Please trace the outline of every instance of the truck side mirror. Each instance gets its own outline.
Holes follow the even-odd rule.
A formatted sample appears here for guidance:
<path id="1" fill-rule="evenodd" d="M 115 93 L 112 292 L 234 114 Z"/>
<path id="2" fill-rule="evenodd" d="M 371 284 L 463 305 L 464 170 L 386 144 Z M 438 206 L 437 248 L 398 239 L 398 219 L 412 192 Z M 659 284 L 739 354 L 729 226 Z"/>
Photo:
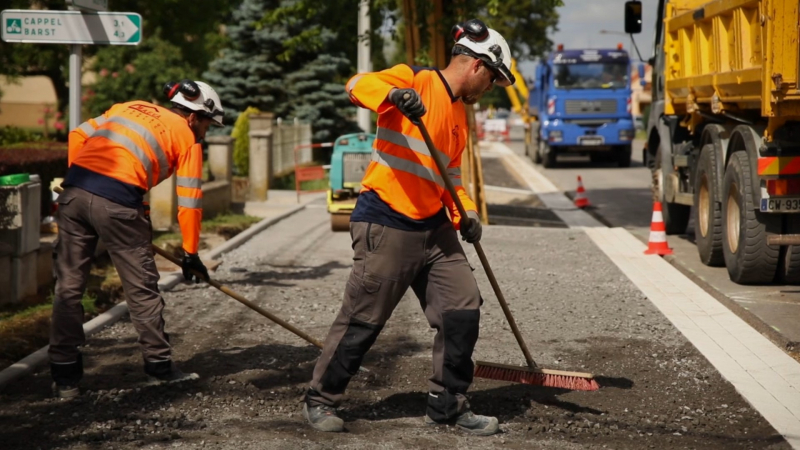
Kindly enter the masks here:
<path id="1" fill-rule="evenodd" d="M 641 1 L 637 0 L 625 1 L 625 32 L 631 34 L 636 34 L 641 33 L 642 27 L 642 6 Z"/>

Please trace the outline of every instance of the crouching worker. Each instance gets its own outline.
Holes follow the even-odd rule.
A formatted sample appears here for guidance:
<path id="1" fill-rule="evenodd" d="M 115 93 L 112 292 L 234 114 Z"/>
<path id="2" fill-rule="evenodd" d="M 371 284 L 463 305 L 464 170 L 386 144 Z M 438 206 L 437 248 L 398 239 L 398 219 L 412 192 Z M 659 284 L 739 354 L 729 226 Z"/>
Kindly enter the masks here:
<path id="1" fill-rule="evenodd" d="M 174 382 L 198 377 L 180 371 L 173 362 L 171 348 L 162 315 L 164 304 L 157 285 L 159 278 L 151 245 L 151 226 L 143 204 L 143 197 L 149 190 L 175 173 L 177 177 L 178 219 L 183 239 L 183 275 L 189 280 L 195 271 L 207 279 L 208 271 L 197 255 L 202 211 L 202 151 L 200 142 L 211 124 L 222 125 L 223 110 L 218 95 L 204 82 L 185 80 L 165 86 L 165 93 L 172 103 L 171 109 L 140 100 L 113 105 L 107 112 L 80 125 L 69 133 L 68 171 L 62 185 L 65 189 L 59 196 L 58 238 L 54 247 L 54 267 L 56 282 L 49 350 L 49 356 L 55 394 L 62 399 L 80 395 L 78 386 L 83 374 L 83 359 L 78 347 L 84 344 L 82 299 L 98 239 L 102 240 L 120 277 L 143 356 L 145 373 L 157 381 Z"/>

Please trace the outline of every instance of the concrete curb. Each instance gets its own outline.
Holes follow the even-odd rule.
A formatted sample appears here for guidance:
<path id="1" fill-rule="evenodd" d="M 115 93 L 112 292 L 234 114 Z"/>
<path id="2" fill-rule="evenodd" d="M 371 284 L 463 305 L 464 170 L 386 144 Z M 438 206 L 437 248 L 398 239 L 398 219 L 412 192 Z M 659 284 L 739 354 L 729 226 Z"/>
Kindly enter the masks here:
<path id="1" fill-rule="evenodd" d="M 284 213 L 272 218 L 265 218 L 241 233 L 205 254 L 204 257 L 210 259 L 216 259 L 223 254 L 231 251 L 235 249 L 251 238 L 265 229 L 289 217 L 306 208 L 306 205 L 299 205 Z"/>
<path id="2" fill-rule="evenodd" d="M 210 259 L 215 259 L 224 254 L 235 249 L 254 236 L 265 229 L 298 212 L 305 209 L 306 205 L 301 205 L 273 218 L 265 218 L 241 233 L 212 250 L 204 256 Z M 34 371 L 48 362 L 48 350 L 49 346 L 45 346 L 0 372 L 0 391 L 14 381 Z M 121 302 L 83 325 L 85 335 L 88 337 L 106 327 L 115 323 L 128 313 L 128 306 L 126 302 Z M 161 292 L 167 292 L 184 280 L 181 272 L 170 272 L 164 276 L 158 285 Z"/>

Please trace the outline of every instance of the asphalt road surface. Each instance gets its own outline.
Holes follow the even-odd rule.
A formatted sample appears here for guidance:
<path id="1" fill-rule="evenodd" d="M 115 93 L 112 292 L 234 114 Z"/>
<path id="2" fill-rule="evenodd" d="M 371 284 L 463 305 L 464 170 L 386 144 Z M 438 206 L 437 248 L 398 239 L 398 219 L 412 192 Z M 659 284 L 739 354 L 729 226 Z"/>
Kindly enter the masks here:
<path id="1" fill-rule="evenodd" d="M 475 412 L 499 416 L 503 433 L 489 438 L 468 437 L 453 428 L 424 426 L 423 419 L 433 334 L 412 293 L 402 301 L 363 364 L 370 370 L 354 377 L 341 412 L 349 432 L 331 436 L 310 429 L 301 417 L 301 399 L 320 351 L 217 291 L 204 285 L 182 285 L 165 295 L 167 329 L 176 347 L 175 358 L 183 369 L 199 373 L 199 381 L 167 386 L 146 386 L 133 327 L 126 319 L 93 336 L 84 350 L 87 369 L 83 395 L 73 402 L 50 399 L 48 370 L 21 380 L 0 394 L 0 441 L 3 449 L 104 449 L 173 448 L 252 449 L 305 448 L 309 449 L 494 448 L 736 449 L 755 448 L 786 449 L 789 444 L 740 396 L 580 229 L 499 226 L 487 226 L 482 243 L 535 359 L 545 367 L 596 373 L 602 388 L 595 392 L 574 392 L 477 379 L 469 394 Z M 349 234 L 331 232 L 323 203 L 318 203 L 262 232 L 245 245 L 227 255 L 214 277 L 322 340 L 338 309 L 352 259 Z M 525 363 L 472 249 L 467 250 L 485 299 L 476 359 L 518 365 Z"/>

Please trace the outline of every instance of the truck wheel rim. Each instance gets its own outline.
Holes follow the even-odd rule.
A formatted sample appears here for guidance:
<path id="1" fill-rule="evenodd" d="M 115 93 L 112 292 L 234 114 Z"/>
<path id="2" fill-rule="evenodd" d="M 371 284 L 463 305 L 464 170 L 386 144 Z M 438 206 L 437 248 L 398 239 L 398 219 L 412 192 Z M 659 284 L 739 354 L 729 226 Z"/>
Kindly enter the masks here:
<path id="1" fill-rule="evenodd" d="M 663 172 L 659 169 L 657 175 L 658 198 L 660 202 L 663 202 L 665 197 L 664 194 L 664 179 Z"/>
<path id="2" fill-rule="evenodd" d="M 732 253 L 737 253 L 738 248 L 740 229 L 740 209 L 736 194 L 737 188 L 735 184 L 731 184 L 730 191 L 727 201 L 727 213 L 726 217 L 727 227 L 727 235 L 728 243 Z"/>
<path id="3" fill-rule="evenodd" d="M 708 179 L 705 173 L 702 177 L 700 186 L 698 202 L 699 222 L 699 226 L 701 234 L 704 238 L 708 235 L 709 224 L 710 200 L 708 185 Z"/>

